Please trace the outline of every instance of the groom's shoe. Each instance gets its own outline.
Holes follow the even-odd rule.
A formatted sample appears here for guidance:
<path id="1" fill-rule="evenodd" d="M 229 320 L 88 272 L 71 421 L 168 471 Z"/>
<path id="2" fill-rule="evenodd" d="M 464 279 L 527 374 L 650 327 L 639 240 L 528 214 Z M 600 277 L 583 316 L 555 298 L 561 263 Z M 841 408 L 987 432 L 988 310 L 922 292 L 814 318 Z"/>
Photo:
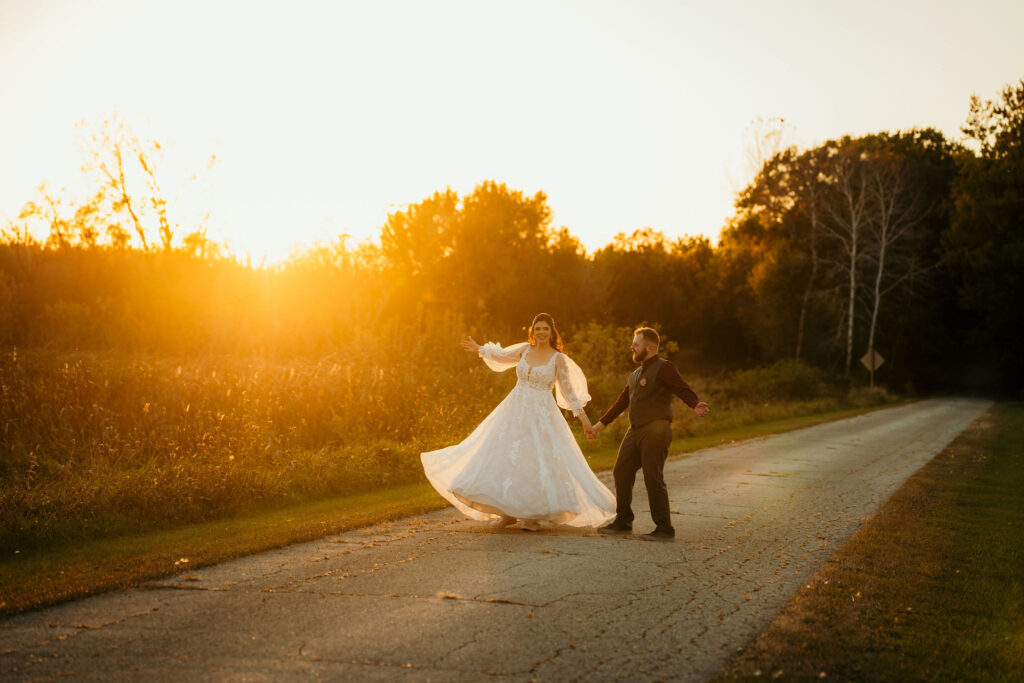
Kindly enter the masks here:
<path id="1" fill-rule="evenodd" d="M 632 533 L 632 525 L 618 520 L 615 520 L 610 523 L 597 529 L 598 533 L 606 535 L 627 535 Z"/>
<path id="2" fill-rule="evenodd" d="M 641 539 L 649 541 L 670 542 L 674 541 L 675 535 L 674 528 L 670 528 L 658 527 L 650 533 L 641 535 Z"/>

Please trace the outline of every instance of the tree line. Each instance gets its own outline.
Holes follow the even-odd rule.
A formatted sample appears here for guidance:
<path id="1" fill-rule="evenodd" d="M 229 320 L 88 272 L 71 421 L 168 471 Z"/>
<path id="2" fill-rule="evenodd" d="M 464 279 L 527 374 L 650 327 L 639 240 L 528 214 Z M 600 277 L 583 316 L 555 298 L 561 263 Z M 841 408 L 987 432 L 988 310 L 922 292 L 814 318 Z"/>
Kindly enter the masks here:
<path id="1" fill-rule="evenodd" d="M 88 166 L 97 180 L 95 196 L 82 205 L 63 202 L 44 188 L 2 232 L 0 247 L 0 344 L 65 349 L 118 349 L 159 353 L 360 354 L 377 334 L 397 335 L 415 346 L 426 327 L 451 329 L 452 349 L 424 349 L 424 353 L 451 354 L 456 338 L 468 332 L 510 342 L 537 311 L 549 311 L 570 332 L 594 322 L 621 327 L 651 322 L 678 345 L 677 361 L 707 369 L 737 368 L 791 359 L 831 370 L 856 383 L 883 383 L 900 391 L 974 390 L 1020 395 L 1024 371 L 1017 330 L 1021 328 L 1020 283 L 1024 262 L 1024 79 L 991 100 L 972 98 L 961 141 L 950 140 L 934 128 L 837 138 L 808 149 L 788 148 L 770 157 L 736 198 L 736 209 L 717 245 L 702 237 L 670 239 L 651 227 L 624 233 L 590 254 L 567 227 L 554 225 L 548 200 L 487 180 L 463 197 L 449 188 L 386 216 L 377 241 L 351 246 L 345 237 L 302 252 L 275 268 L 252 268 L 207 239 L 203 222 L 184 235 L 169 213 L 158 179 L 159 144 L 142 144 L 116 121 L 93 135 Z M 859 362 L 876 354 L 885 360 L 871 371 Z M 46 226 L 46 239 L 33 238 L 32 224 Z"/>

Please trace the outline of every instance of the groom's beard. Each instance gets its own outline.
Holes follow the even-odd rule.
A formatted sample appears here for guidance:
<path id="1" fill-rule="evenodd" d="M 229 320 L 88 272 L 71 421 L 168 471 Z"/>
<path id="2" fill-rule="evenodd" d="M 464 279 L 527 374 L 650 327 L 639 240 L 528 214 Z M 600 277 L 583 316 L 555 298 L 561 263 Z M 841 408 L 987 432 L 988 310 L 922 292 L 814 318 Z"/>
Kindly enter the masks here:
<path id="1" fill-rule="evenodd" d="M 639 364 L 643 362 L 647 358 L 648 354 L 646 349 L 639 352 L 634 352 L 632 355 L 633 362 Z"/>

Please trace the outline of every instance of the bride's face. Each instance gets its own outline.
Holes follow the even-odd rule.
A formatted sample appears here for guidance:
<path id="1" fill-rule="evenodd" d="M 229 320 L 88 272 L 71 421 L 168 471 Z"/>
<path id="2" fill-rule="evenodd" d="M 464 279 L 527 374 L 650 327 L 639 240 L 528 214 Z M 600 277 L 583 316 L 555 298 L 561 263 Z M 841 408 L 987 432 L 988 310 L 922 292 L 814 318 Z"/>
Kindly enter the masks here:
<path id="1" fill-rule="evenodd" d="M 551 326 L 545 321 L 539 321 L 534 325 L 533 332 L 533 336 L 538 345 L 549 344 L 551 337 Z"/>

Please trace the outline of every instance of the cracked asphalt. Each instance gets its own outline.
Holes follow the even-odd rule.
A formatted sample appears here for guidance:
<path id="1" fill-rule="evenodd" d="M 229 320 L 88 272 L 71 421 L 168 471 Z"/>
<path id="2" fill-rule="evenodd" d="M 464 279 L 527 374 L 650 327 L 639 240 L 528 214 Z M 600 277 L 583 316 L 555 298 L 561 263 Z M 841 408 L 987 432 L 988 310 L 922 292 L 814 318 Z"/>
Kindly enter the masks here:
<path id="1" fill-rule="evenodd" d="M 891 408 L 790 433 L 703 450 L 669 462 L 665 469 L 677 533 L 675 543 L 651 543 L 633 538 L 605 538 L 590 530 L 554 529 L 533 533 L 513 528 L 494 530 L 445 510 L 211 566 L 122 591 L 0 620 L 0 677 L 18 681 L 71 677 L 77 680 L 348 680 L 477 681 L 490 678 L 524 681 L 705 680 L 772 620 L 791 595 L 902 483 L 988 408 L 988 402 L 942 398 Z M 641 481 L 634 495 L 637 534 L 652 528 Z"/>

